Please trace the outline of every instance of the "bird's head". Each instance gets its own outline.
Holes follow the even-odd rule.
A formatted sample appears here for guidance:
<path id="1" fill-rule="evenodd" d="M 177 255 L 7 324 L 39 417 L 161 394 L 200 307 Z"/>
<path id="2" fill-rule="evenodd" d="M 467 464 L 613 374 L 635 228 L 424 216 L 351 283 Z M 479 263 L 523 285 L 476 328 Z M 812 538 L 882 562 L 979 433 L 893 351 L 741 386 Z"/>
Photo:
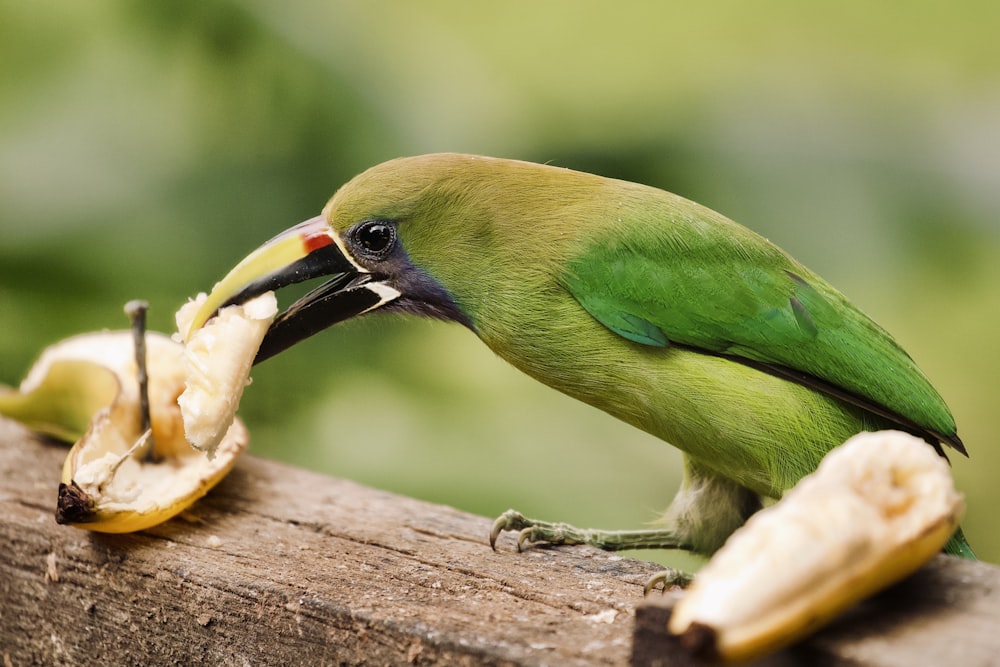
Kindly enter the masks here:
<path id="1" fill-rule="evenodd" d="M 545 204 L 537 205 L 527 225 L 512 202 L 545 190 L 548 179 L 575 172 L 521 162 L 454 154 L 440 154 L 398 159 L 375 166 L 348 182 L 333 196 L 320 215 L 285 230 L 252 252 L 218 282 L 192 323 L 188 336 L 224 306 L 246 301 L 262 293 L 320 277 L 329 279 L 290 306 L 272 324 L 255 361 L 259 362 L 336 323 L 377 309 L 409 312 L 458 322 L 475 330 L 475 320 L 485 294 L 496 296 L 504 290 L 488 285 L 490 275 L 505 275 L 506 284 L 522 283 L 517 274 L 533 263 L 518 260 L 537 251 L 539 239 L 553 236 L 545 231 Z M 555 237 L 569 238 L 565 230 Z"/>

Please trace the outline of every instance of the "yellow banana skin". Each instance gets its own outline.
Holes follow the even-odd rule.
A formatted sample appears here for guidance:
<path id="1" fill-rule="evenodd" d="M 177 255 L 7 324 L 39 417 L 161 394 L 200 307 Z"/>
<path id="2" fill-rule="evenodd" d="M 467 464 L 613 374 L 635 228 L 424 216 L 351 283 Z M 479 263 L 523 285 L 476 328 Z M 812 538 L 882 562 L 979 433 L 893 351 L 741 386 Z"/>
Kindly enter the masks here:
<path id="1" fill-rule="evenodd" d="M 92 418 L 97 411 L 111 404 L 120 390 L 120 385 L 114 372 L 99 362 L 71 357 L 48 356 L 48 350 L 33 368 L 18 390 L 0 386 L 0 414 L 15 419 L 36 432 L 62 441 L 73 442 L 81 438 L 86 431 Z"/>
<path id="2" fill-rule="evenodd" d="M 856 435 L 827 456 L 814 474 L 803 479 L 781 502 L 754 515 L 723 547 L 701 571 L 674 610 L 667 629 L 692 651 L 735 663 L 748 661 L 782 648 L 818 629 L 850 606 L 911 574 L 942 549 L 959 524 L 965 506 L 962 496 L 955 491 L 947 462 L 920 439 L 900 432 L 886 431 Z"/>

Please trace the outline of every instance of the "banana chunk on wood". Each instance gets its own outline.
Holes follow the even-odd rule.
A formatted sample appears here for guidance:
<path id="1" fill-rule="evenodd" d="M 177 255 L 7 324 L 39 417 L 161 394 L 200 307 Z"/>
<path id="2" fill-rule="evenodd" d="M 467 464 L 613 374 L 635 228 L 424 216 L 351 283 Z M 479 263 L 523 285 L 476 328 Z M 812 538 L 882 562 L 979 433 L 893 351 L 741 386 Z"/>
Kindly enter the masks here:
<path id="1" fill-rule="evenodd" d="M 228 307 L 192 336 L 188 345 L 154 331 L 144 335 L 150 428 L 146 431 L 140 407 L 139 371 L 132 331 L 108 331 L 82 334 L 47 347 L 16 391 L 0 387 L 0 414 L 11 416 L 38 432 L 75 443 L 66 458 L 58 494 L 56 521 L 95 531 L 117 533 L 144 530 L 180 514 L 226 476 L 250 441 L 247 429 L 235 416 L 257 349 L 278 307 L 270 292 L 242 306 Z M 180 318 L 197 309 L 203 296 L 182 308 Z"/>
<path id="2" fill-rule="evenodd" d="M 964 509 L 963 497 L 955 490 L 948 463 L 922 440 L 896 430 L 858 434 L 828 454 L 814 473 L 804 478 L 776 504 L 755 514 L 735 533 L 698 574 L 672 612 L 667 631 L 681 637 L 681 643 L 694 652 L 730 661 L 746 661 L 779 649 L 817 629 L 850 606 L 909 575 L 940 551 L 957 528 Z"/>

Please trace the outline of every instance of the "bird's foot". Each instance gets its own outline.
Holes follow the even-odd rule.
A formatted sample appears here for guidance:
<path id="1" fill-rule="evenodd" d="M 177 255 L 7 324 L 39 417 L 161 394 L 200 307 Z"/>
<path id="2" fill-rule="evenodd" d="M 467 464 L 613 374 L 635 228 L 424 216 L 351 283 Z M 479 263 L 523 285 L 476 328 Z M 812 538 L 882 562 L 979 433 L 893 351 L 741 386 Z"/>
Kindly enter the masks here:
<path id="1" fill-rule="evenodd" d="M 644 587 L 644 596 L 648 596 L 653 591 L 660 587 L 661 592 L 665 593 L 672 587 L 686 588 L 693 580 L 693 575 L 673 568 L 667 568 L 656 573 L 647 580 Z"/>
<path id="2" fill-rule="evenodd" d="M 496 519 L 491 530 L 490 539 L 491 548 L 496 549 L 496 541 L 500 533 L 504 531 L 519 531 L 517 543 L 518 551 L 522 551 L 525 543 L 534 543 L 543 542 L 553 545 L 564 545 L 589 544 L 588 534 L 594 531 L 580 530 L 568 524 L 542 521 L 528 518 L 513 509 L 509 509 Z"/>
<path id="3" fill-rule="evenodd" d="M 570 545 L 585 544 L 610 551 L 647 548 L 676 549 L 690 550 L 691 546 L 673 531 L 668 529 L 617 531 L 593 529 L 581 529 L 565 523 L 550 522 L 527 518 L 521 513 L 511 509 L 506 511 L 494 522 L 490 536 L 491 547 L 495 550 L 498 536 L 502 531 L 519 531 L 517 545 L 519 551 L 523 550 L 525 544 L 542 542 L 552 545 Z"/>

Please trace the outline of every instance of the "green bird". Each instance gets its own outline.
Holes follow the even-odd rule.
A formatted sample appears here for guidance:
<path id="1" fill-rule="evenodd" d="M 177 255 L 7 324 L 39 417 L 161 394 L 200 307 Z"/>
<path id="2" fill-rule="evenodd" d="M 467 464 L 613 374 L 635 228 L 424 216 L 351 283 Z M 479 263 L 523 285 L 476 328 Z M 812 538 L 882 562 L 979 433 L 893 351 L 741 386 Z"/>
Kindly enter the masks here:
<path id="1" fill-rule="evenodd" d="M 296 302 L 274 321 L 256 359 L 257 363 L 337 322 L 375 310 L 410 313 L 457 322 L 472 331 L 495 353 L 531 377 L 668 442 L 683 451 L 684 479 L 659 528 L 633 531 L 580 530 L 564 524 L 536 521 L 509 510 L 495 523 L 491 543 L 503 529 L 520 530 L 519 542 L 589 543 L 606 549 L 677 548 L 708 555 L 714 552 L 767 499 L 775 499 L 815 468 L 826 453 L 860 431 L 895 429 L 917 434 L 943 455 L 945 446 L 967 454 L 948 407 L 907 353 L 887 333 L 824 280 L 764 238 L 701 205 L 659 189 L 551 166 L 463 154 L 436 154 L 392 160 L 369 169 L 340 188 L 319 215 L 280 234 L 250 254 L 217 284 L 192 327 L 197 328 L 221 307 L 291 284 L 326 275 L 329 280 Z M 945 551 L 975 558 L 959 529 Z"/>

